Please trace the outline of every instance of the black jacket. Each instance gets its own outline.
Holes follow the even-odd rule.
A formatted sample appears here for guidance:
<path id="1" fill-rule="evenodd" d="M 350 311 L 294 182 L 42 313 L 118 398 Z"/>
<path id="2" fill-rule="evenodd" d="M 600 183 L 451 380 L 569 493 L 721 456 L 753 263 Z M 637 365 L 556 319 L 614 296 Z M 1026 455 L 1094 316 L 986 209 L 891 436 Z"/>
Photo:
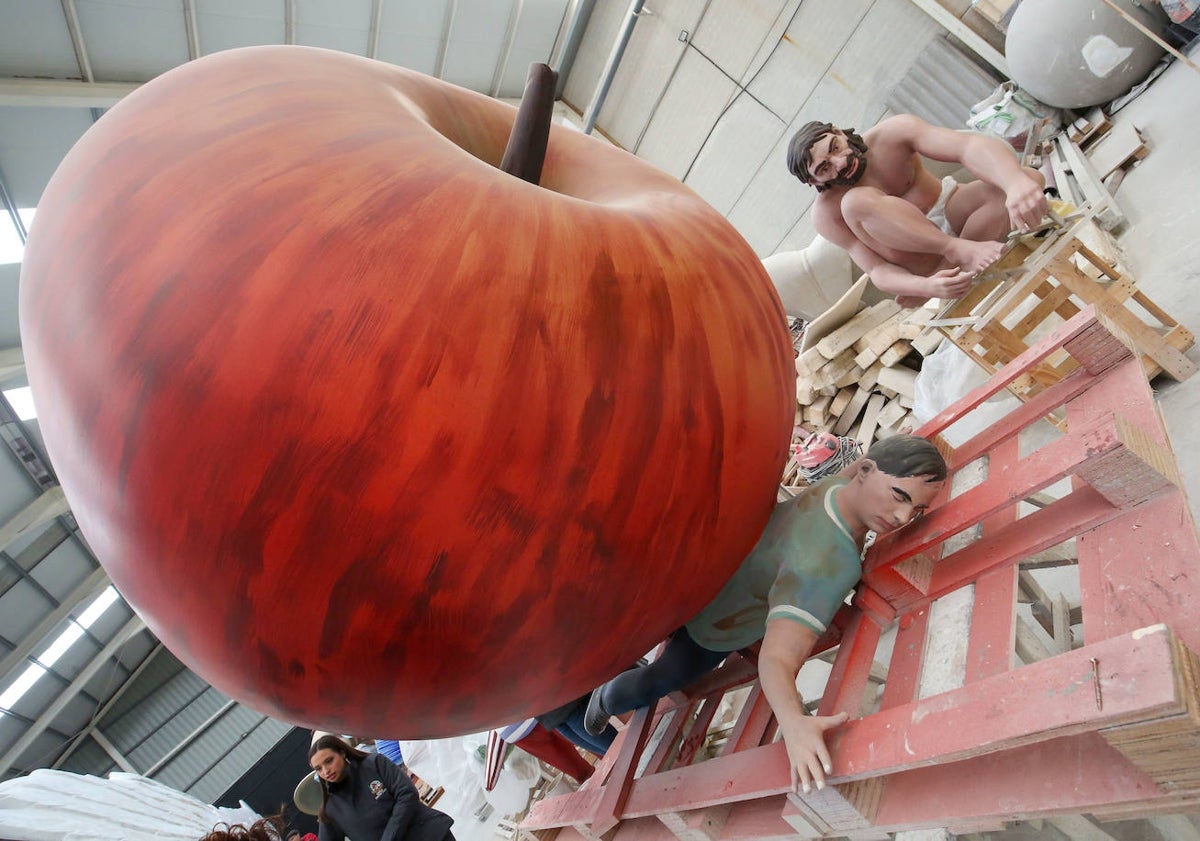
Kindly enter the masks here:
<path id="1" fill-rule="evenodd" d="M 319 822 L 319 841 L 343 841 L 348 836 L 356 841 L 442 841 L 448 834 L 453 821 L 450 817 L 421 803 L 413 782 L 393 762 L 377 754 L 370 754 L 361 760 L 348 759 L 346 775 L 337 783 L 329 785 L 325 809 L 327 822 Z"/>

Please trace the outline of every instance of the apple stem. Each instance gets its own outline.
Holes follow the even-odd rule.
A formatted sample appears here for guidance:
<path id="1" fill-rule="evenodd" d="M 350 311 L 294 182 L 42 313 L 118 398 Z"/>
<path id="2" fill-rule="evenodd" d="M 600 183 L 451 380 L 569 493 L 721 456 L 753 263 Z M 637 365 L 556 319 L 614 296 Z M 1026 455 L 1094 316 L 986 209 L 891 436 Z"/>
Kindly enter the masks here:
<path id="1" fill-rule="evenodd" d="M 547 148 L 557 79 L 558 74 L 545 63 L 535 62 L 530 65 L 525 88 L 500 166 L 502 170 L 535 185 L 539 183 Z"/>

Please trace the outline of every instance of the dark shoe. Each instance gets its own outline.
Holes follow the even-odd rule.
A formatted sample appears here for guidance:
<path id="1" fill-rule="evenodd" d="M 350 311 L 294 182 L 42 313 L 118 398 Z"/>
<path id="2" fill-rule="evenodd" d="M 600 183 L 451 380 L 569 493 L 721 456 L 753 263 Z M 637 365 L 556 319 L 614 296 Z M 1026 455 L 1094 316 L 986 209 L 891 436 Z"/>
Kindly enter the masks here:
<path id="1" fill-rule="evenodd" d="M 592 691 L 588 701 L 584 717 L 584 726 L 587 733 L 593 736 L 600 736 L 604 731 L 610 719 L 610 714 L 604 709 L 601 699 L 604 684 Z"/>

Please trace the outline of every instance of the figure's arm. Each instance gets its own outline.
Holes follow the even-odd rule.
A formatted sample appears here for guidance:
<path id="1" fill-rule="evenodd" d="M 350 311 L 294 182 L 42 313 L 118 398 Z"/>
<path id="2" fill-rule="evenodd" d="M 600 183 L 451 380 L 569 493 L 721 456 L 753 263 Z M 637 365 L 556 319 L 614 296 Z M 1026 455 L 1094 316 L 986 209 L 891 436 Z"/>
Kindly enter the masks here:
<path id="1" fill-rule="evenodd" d="M 376 754 L 378 761 L 374 762 L 374 770 L 383 784 L 394 798 L 392 810 L 388 821 L 380 837 L 380 841 L 398 841 L 405 837 L 419 804 L 419 798 L 414 784 L 393 762 Z"/>
<path id="2" fill-rule="evenodd" d="M 788 754 L 792 789 L 808 793 L 813 785 L 823 789 L 826 775 L 831 771 L 831 759 L 824 740 L 825 731 L 840 725 L 849 718 L 846 713 L 826 717 L 805 715 L 795 685 L 796 678 L 817 640 L 817 634 L 807 626 L 791 619 L 776 618 L 768 621 L 765 637 L 759 655 L 758 664 L 760 685 L 779 723 Z"/>
<path id="3" fill-rule="evenodd" d="M 891 137 L 904 140 L 918 153 L 934 160 L 959 163 L 978 179 L 997 187 L 1005 193 L 1011 223 L 1014 230 L 1030 229 L 1038 225 L 1046 213 L 1047 203 L 1041 184 L 1022 167 L 1012 148 L 1001 139 L 976 132 L 955 130 L 933 125 L 912 115 L 898 115 L 886 120 L 886 130 Z"/>
<path id="4" fill-rule="evenodd" d="M 958 298 L 970 288 L 974 275 L 957 267 L 938 271 L 929 276 L 917 275 L 887 260 L 862 242 L 845 223 L 834 214 L 819 208 L 814 209 L 813 220 L 816 231 L 830 241 L 845 249 L 853 261 L 869 275 L 874 285 L 882 291 L 897 297 L 902 306 L 918 306 L 930 298 Z"/>

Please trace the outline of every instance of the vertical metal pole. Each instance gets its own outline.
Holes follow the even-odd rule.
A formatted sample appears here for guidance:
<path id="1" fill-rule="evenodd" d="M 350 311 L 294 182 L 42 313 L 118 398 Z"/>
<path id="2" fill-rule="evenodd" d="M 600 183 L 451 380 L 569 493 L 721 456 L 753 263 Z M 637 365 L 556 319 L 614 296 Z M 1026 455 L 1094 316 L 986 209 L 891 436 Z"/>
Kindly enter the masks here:
<path id="1" fill-rule="evenodd" d="M 597 0 L 571 0 L 549 63 L 558 75 L 558 79 L 555 92 L 555 99 L 561 98 L 567 79 L 575 60 L 581 42 Z"/>
<path id="2" fill-rule="evenodd" d="M 594 128 L 598 114 L 607 96 L 616 72 L 635 25 L 644 5 L 644 0 L 631 0 L 625 19 L 601 76 L 600 81 L 584 114 L 583 133 L 590 134 Z"/>

